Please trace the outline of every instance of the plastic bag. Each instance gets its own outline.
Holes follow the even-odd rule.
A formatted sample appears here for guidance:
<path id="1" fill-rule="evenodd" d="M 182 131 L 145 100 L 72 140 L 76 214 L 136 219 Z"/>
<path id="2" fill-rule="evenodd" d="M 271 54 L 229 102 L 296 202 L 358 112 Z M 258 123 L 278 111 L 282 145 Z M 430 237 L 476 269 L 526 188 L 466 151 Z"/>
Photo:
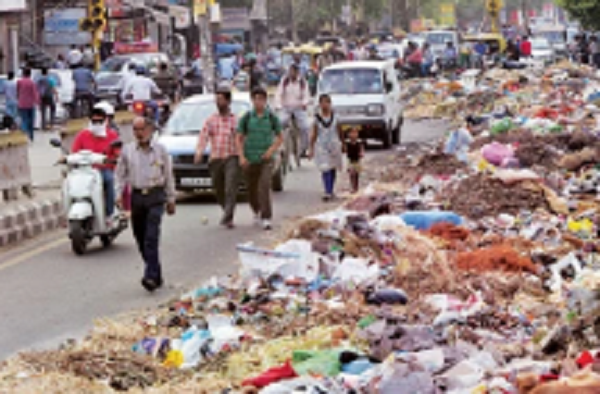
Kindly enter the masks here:
<path id="1" fill-rule="evenodd" d="M 496 135 L 506 133 L 512 129 L 514 125 L 511 119 L 509 118 L 505 118 L 501 120 L 496 122 L 491 126 L 490 131 L 492 135 Z"/>
<path id="2" fill-rule="evenodd" d="M 490 163 L 496 166 L 500 166 L 507 162 L 514 157 L 514 151 L 510 146 L 495 142 L 493 142 L 484 146 L 481 150 L 482 156 Z"/>
<path id="3" fill-rule="evenodd" d="M 379 267 L 376 265 L 369 266 L 367 261 L 363 259 L 345 258 L 337 268 L 334 273 L 332 279 L 335 281 L 340 281 L 343 283 L 353 283 L 357 285 L 369 282 L 374 282 L 377 278 L 379 274 Z"/>
<path id="4" fill-rule="evenodd" d="M 299 350 L 293 352 L 292 363 L 294 369 L 297 374 L 301 376 L 307 375 L 330 376 L 337 376 L 341 371 L 340 350 L 305 351 Z"/>
<path id="5" fill-rule="evenodd" d="M 462 217 L 451 211 L 409 211 L 400 215 L 400 217 L 407 225 L 419 230 L 427 230 L 437 223 L 446 222 L 459 226 L 463 223 Z"/>

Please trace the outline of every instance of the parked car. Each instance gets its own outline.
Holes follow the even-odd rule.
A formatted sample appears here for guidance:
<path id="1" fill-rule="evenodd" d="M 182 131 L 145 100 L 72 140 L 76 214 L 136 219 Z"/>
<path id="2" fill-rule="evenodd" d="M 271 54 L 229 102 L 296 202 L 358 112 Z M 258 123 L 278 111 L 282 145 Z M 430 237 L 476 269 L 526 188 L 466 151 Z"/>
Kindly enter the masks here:
<path id="1" fill-rule="evenodd" d="M 385 147 L 400 143 L 403 120 L 403 106 L 400 99 L 401 89 L 394 66 L 394 60 L 383 61 L 342 62 L 323 69 L 319 82 L 317 97 L 325 93 L 330 94 L 335 111 L 343 127 L 359 126 L 361 130 L 361 137 L 380 140 Z"/>
<path id="2" fill-rule="evenodd" d="M 199 164 L 194 164 L 194 159 L 199 133 L 209 116 L 216 112 L 214 95 L 206 94 L 193 96 L 181 102 L 177 107 L 161 133 L 159 140 L 167 149 L 172 158 L 177 190 L 188 192 L 206 191 L 212 189 L 212 182 L 209 171 L 208 160 L 210 153 L 210 145 L 205 152 L 205 160 Z M 274 191 L 283 191 L 284 184 L 287 168 L 283 147 L 276 156 L 275 161 L 272 183 Z M 245 113 L 251 109 L 251 101 L 248 94 L 241 93 L 233 95 L 231 104 L 232 112 L 240 119 Z"/>
<path id="3" fill-rule="evenodd" d="M 459 35 L 456 31 L 448 30 L 433 30 L 425 33 L 425 42 L 429 43 L 435 59 L 443 57 L 446 48 L 448 43 L 451 42 L 458 52 L 459 49 L 460 39 Z"/>
<path id="4" fill-rule="evenodd" d="M 556 53 L 554 49 L 548 39 L 539 37 L 531 39 L 532 50 L 532 54 L 530 62 L 534 65 L 540 67 L 548 66 L 556 61 Z"/>
<path id="5" fill-rule="evenodd" d="M 146 70 L 152 73 L 158 69 L 159 64 L 164 62 L 170 65 L 169 56 L 163 53 L 135 53 L 132 54 L 112 56 L 103 63 L 96 75 L 97 90 L 96 91 L 96 97 L 98 101 L 107 101 L 118 108 L 122 108 L 126 105 L 121 101 L 122 82 L 124 75 L 129 72 L 128 65 L 132 63 L 146 68 Z"/>

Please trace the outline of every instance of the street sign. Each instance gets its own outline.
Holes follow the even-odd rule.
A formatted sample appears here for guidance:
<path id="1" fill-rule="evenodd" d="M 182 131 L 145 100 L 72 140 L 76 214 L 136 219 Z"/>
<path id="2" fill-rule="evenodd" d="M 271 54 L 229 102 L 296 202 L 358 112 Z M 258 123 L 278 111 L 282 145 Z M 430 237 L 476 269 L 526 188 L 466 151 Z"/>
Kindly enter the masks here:
<path id="1" fill-rule="evenodd" d="M 194 0 L 194 15 L 197 16 L 202 16 L 207 14 L 207 8 L 208 8 L 207 4 L 207 0 Z"/>
<path id="2" fill-rule="evenodd" d="M 440 14 L 438 20 L 441 25 L 448 26 L 454 26 L 456 23 L 456 15 L 455 4 L 451 3 L 441 3 L 440 6 Z"/>
<path id="3" fill-rule="evenodd" d="M 175 26 L 177 29 L 181 29 L 189 27 L 190 23 L 190 13 L 188 8 L 174 5 L 169 5 L 169 15 L 175 18 Z"/>

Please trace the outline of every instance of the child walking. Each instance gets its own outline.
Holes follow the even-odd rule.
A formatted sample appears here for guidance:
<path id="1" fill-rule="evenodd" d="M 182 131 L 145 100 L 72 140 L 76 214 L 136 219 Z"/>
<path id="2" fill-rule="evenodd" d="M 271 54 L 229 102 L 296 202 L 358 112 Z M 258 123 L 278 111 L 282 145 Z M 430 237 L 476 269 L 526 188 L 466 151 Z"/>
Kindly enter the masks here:
<path id="1" fill-rule="evenodd" d="M 343 139 L 341 130 L 339 126 L 337 117 L 332 110 L 331 99 L 329 95 L 324 94 L 319 97 L 319 112 L 316 114 L 311 136 L 310 145 L 309 157 L 315 159 L 315 163 L 322 174 L 322 179 L 325 191 L 323 198 L 324 201 L 328 201 L 334 198 L 334 194 L 337 171 L 341 171 L 343 163 Z"/>
<path id="2" fill-rule="evenodd" d="M 346 153 L 349 165 L 348 173 L 349 171 L 352 193 L 358 193 L 360 183 L 359 180 L 362 169 L 361 161 L 364 156 L 364 142 L 359 139 L 359 127 L 353 127 L 348 134 L 348 139 L 345 144 Z"/>

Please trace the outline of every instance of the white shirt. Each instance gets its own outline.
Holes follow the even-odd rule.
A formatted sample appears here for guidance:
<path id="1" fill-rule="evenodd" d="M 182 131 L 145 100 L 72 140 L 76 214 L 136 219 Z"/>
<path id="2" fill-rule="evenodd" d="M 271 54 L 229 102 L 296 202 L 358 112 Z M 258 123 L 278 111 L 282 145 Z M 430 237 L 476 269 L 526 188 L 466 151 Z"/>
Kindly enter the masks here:
<path id="1" fill-rule="evenodd" d="M 131 94 L 134 101 L 148 101 L 152 99 L 152 93 L 160 93 L 160 90 L 157 86 L 153 80 L 147 77 L 138 75 L 131 79 L 129 85 L 125 91 L 125 97 Z"/>
<path id="2" fill-rule="evenodd" d="M 130 86 L 131 82 L 136 76 L 136 72 L 132 70 L 128 70 L 123 73 L 123 76 L 119 82 L 118 87 L 121 93 L 121 98 L 126 101 L 126 93 L 128 90 Z"/>
<path id="3" fill-rule="evenodd" d="M 77 65 L 81 62 L 83 58 L 83 54 L 78 49 L 74 49 L 69 52 L 69 53 L 67 57 L 67 62 L 68 60 L 69 65 L 74 66 L 72 65 Z"/>
<path id="4" fill-rule="evenodd" d="M 285 82 L 289 77 L 283 77 L 279 85 L 276 95 L 276 105 L 280 108 L 291 110 L 296 109 L 301 109 L 307 106 L 309 102 L 310 94 L 307 81 L 305 79 L 302 84 L 300 77 L 295 81 L 291 81 L 290 79 L 286 86 Z"/>

